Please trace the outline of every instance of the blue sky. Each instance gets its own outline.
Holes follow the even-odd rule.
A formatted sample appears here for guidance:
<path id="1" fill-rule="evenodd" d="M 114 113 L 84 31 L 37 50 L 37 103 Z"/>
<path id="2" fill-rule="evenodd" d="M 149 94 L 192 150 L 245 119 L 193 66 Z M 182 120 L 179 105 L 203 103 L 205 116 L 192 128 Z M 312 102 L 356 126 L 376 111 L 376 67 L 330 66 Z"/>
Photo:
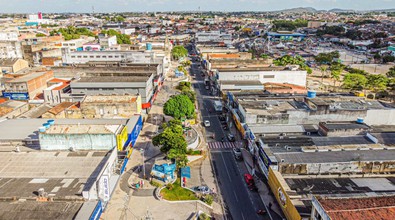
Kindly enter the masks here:
<path id="1" fill-rule="evenodd" d="M 299 7 L 313 7 L 317 9 L 329 9 L 336 8 L 362 10 L 395 8 L 395 0 L 0 0 L 0 13 L 31 13 L 40 11 L 44 12 L 91 12 L 93 5 L 96 12 L 150 11 L 164 11 L 197 10 L 200 5 L 201 10 L 207 11 L 209 10 L 218 11 L 267 11 Z"/>

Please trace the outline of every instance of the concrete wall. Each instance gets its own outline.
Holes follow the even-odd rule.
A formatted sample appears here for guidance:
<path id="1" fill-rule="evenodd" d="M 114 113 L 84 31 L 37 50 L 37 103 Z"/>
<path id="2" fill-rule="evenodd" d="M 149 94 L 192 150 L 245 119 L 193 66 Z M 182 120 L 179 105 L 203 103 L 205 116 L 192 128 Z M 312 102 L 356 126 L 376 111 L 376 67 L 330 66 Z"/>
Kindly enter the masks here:
<path id="1" fill-rule="evenodd" d="M 383 110 L 368 110 L 366 117 L 364 118 L 364 122 L 369 125 L 395 125 L 395 109 L 387 109 Z"/>
<path id="2" fill-rule="evenodd" d="M 116 138 L 115 134 L 50 134 L 40 133 L 39 136 L 40 145 L 42 150 L 68 150 L 73 147 L 76 150 L 110 150 L 117 145 Z"/>
<path id="3" fill-rule="evenodd" d="M 82 114 L 84 118 L 112 118 L 116 117 L 129 118 L 135 114 L 139 114 L 138 110 L 141 109 L 141 99 L 139 102 L 121 103 L 86 103 L 82 102 L 80 107 L 81 109 Z"/>

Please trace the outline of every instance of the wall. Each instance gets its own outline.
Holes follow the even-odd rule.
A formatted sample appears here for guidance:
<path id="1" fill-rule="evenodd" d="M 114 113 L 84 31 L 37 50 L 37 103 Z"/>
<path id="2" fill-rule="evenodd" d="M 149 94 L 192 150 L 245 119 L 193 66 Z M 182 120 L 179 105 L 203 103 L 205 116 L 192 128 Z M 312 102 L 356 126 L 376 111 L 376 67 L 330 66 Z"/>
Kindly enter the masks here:
<path id="1" fill-rule="evenodd" d="M 80 107 L 83 117 L 88 118 L 115 118 L 113 117 L 129 118 L 132 116 L 141 112 L 141 100 L 139 102 L 117 103 L 118 102 L 110 103 L 88 103 L 82 102 L 80 106 Z M 139 108 L 140 110 L 138 113 Z"/>
<path id="2" fill-rule="evenodd" d="M 287 220 L 300 220 L 301 216 L 300 215 L 287 194 L 290 190 L 284 179 L 282 177 L 280 173 L 269 168 L 268 182 L 269 186 L 281 208 L 282 209 L 285 216 L 286 216 Z"/>
<path id="3" fill-rule="evenodd" d="M 369 125 L 395 125 L 395 109 L 386 109 L 384 110 L 368 110 L 367 113 L 366 117 L 364 118 L 364 122 Z"/>

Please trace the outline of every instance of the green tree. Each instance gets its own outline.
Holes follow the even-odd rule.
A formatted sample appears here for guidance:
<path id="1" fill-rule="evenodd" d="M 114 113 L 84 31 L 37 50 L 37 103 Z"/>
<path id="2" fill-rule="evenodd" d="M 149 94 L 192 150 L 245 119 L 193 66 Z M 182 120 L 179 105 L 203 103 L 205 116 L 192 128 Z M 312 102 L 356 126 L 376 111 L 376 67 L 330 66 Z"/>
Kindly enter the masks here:
<path id="1" fill-rule="evenodd" d="M 173 58 L 177 60 L 183 57 L 186 57 L 188 54 L 188 50 L 184 47 L 180 45 L 173 47 L 173 48 L 171 52 Z"/>
<path id="2" fill-rule="evenodd" d="M 36 37 L 45 37 L 46 35 L 42 33 L 38 33 L 37 32 Z"/>
<path id="3" fill-rule="evenodd" d="M 164 105 L 164 113 L 167 115 L 173 116 L 174 118 L 179 119 L 183 117 L 192 118 L 194 117 L 194 113 L 195 109 L 193 103 L 187 95 L 186 95 L 180 94 L 182 95 L 178 95 L 174 96 L 167 101 Z"/>
<path id="4" fill-rule="evenodd" d="M 390 55 L 385 55 L 387 56 L 383 56 L 382 59 L 383 63 L 394 62 L 395 61 L 395 57 Z"/>
<path id="5" fill-rule="evenodd" d="M 336 82 L 340 80 L 340 77 L 343 70 L 344 69 L 343 66 L 342 66 L 338 64 L 334 64 L 336 65 L 332 65 L 330 68 L 331 73 L 331 77 L 334 81 L 334 87 L 336 84 Z"/>
<path id="6" fill-rule="evenodd" d="M 368 80 L 365 75 L 359 74 L 349 73 L 345 75 L 343 81 L 343 87 L 348 89 L 359 90 L 364 90 L 368 81 Z"/>
<path id="7" fill-rule="evenodd" d="M 335 52 L 325 53 L 320 53 L 315 57 L 315 61 L 319 64 L 328 64 L 332 63 L 334 59 L 338 59 L 340 56 L 339 52 L 337 51 L 333 51 Z"/>
<path id="8" fill-rule="evenodd" d="M 326 73 L 328 66 L 324 65 L 322 65 L 321 67 L 320 65 L 321 77 L 321 84 L 323 81 L 324 75 L 326 75 Z"/>
<path id="9" fill-rule="evenodd" d="M 185 167 L 188 161 L 186 156 L 187 150 L 187 143 L 183 135 L 183 131 L 181 121 L 174 119 L 163 125 L 164 128 L 162 132 L 153 138 L 152 142 L 154 146 L 159 146 L 161 151 L 166 154 L 169 159 L 175 160 L 178 167 Z"/>
<path id="10" fill-rule="evenodd" d="M 395 78 L 395 66 L 391 67 L 387 73 L 386 72 L 387 77 L 394 78 Z"/>
<path id="11" fill-rule="evenodd" d="M 367 83 L 368 88 L 376 92 L 385 90 L 387 86 L 388 82 L 388 78 L 387 77 L 383 75 L 379 75 L 369 74 L 367 77 L 368 82 Z"/>
<path id="12" fill-rule="evenodd" d="M 129 35 L 119 33 L 118 31 L 111 29 L 107 30 L 103 30 L 102 29 L 101 34 L 105 34 L 109 36 L 116 36 L 117 39 L 117 43 L 120 44 L 131 44 L 130 37 Z"/>

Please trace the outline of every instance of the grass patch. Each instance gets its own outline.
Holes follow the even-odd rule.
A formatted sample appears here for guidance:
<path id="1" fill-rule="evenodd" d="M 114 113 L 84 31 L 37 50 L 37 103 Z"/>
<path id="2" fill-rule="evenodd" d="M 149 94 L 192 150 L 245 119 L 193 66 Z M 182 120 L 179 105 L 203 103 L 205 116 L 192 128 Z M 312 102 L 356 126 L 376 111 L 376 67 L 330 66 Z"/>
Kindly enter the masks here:
<path id="1" fill-rule="evenodd" d="M 151 180 L 150 184 L 155 187 L 159 188 L 162 187 L 162 184 L 154 180 Z"/>
<path id="2" fill-rule="evenodd" d="M 190 200 L 198 200 L 198 199 L 195 195 L 195 193 L 189 190 L 182 188 L 180 184 L 180 178 L 176 178 L 178 179 L 172 184 L 170 184 L 165 188 L 161 190 L 161 194 L 162 198 L 171 201 Z"/>
<path id="3" fill-rule="evenodd" d="M 197 155 L 201 155 L 202 153 L 202 151 L 198 150 L 194 150 L 190 149 L 187 151 L 187 155 L 194 155 L 192 156 Z"/>

